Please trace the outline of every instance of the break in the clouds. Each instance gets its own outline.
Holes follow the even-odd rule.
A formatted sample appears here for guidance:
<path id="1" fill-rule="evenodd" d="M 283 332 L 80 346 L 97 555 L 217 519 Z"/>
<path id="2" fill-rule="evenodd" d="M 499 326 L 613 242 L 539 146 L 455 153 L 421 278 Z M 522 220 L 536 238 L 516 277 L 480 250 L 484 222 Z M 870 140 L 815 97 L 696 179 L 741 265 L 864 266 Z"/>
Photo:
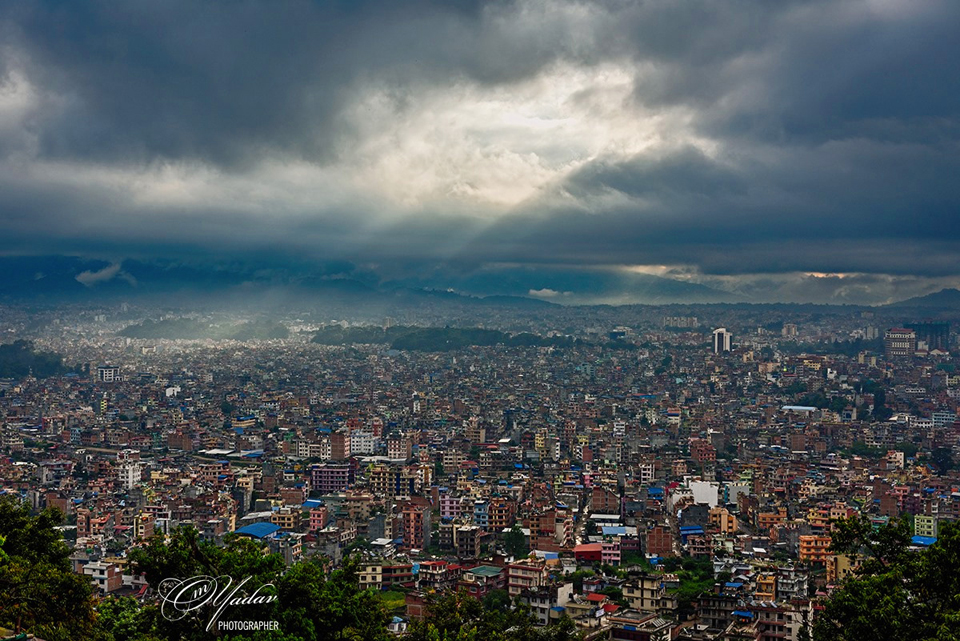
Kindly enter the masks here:
<path id="1" fill-rule="evenodd" d="M 383 279 L 442 284 L 503 282 L 503 291 L 559 300 L 640 300 L 649 277 L 727 293 L 735 299 L 879 303 L 960 283 L 960 82 L 956 73 L 960 4 L 950 0 L 856 0 L 784 2 L 370 2 L 14 2 L 0 7 L 0 253 L 76 253 L 109 260 L 110 268 L 83 276 L 92 284 L 119 273 L 122 258 L 250 257 L 277 250 L 301 264 L 339 260 L 367 265 Z"/>

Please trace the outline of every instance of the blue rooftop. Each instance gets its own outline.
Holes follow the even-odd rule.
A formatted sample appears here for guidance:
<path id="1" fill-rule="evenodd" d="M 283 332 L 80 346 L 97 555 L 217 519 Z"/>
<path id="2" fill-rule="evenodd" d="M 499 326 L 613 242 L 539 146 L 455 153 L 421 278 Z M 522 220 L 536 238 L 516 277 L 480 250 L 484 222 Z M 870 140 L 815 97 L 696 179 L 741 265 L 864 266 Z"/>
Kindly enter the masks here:
<path id="1" fill-rule="evenodd" d="M 262 522 L 245 526 L 236 530 L 236 533 L 251 536 L 255 538 L 262 538 L 275 533 L 281 528 L 277 525 L 272 523 Z"/>
<path id="2" fill-rule="evenodd" d="M 937 537 L 913 536 L 912 539 L 912 544 L 927 547 L 932 545 L 937 542 Z"/>
<path id="3" fill-rule="evenodd" d="M 617 536 L 621 536 L 626 535 L 626 528 L 617 526 L 602 526 L 602 534 L 605 536 L 612 535 Z"/>

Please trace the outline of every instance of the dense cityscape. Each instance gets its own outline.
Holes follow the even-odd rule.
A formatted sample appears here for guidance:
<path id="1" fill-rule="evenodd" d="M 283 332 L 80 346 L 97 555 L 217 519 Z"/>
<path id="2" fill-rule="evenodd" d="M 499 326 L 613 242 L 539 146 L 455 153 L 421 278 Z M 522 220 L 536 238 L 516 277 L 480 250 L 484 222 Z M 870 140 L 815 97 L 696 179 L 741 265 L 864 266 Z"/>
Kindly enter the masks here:
<path id="1" fill-rule="evenodd" d="M 955 366 L 951 312 L 919 309 L 740 306 L 634 307 L 606 309 L 612 325 L 596 325 L 596 309 L 557 308 L 566 327 L 551 329 L 551 312 L 497 307 L 491 314 L 524 331 L 394 325 L 388 317 L 378 326 L 320 318 L 319 311 L 268 321 L 208 313 L 138 317 L 144 310 L 124 304 L 1 313 L 11 341 L 2 346 L 0 461 L 2 492 L 36 511 L 52 508 L 62 511 L 71 567 L 103 600 L 126 596 L 148 605 L 159 596 L 133 552 L 188 527 L 217 547 L 240 536 L 289 567 L 316 559 L 327 571 L 355 562 L 359 588 L 381 594 L 392 632 L 402 637 L 438 594 L 461 592 L 485 602 L 498 595 L 527 607 L 537 626 L 555 626 L 563 619 L 587 639 L 800 639 L 813 625 L 824 602 L 861 561 L 830 546 L 838 520 L 865 518 L 876 527 L 908 522 L 911 548 L 935 545 L 941 528 L 960 519 L 960 375 Z M 215 335 L 258 328 L 280 338 L 178 338 L 198 325 Z M 413 349 L 398 349 L 397 341 L 415 331 L 419 337 Z"/>

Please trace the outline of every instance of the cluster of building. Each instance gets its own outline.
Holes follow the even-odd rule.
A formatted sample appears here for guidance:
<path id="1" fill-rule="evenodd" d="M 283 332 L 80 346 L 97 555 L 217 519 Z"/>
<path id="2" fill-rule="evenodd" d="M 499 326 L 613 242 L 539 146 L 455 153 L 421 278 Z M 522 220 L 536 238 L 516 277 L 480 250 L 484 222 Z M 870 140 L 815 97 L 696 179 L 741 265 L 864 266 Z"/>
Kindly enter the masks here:
<path id="1" fill-rule="evenodd" d="M 833 354 L 827 341 L 816 355 L 795 349 L 801 341 L 817 341 L 799 322 L 770 328 L 701 329 L 703 318 L 675 315 L 642 327 L 617 325 L 603 341 L 585 341 L 569 348 L 481 347 L 442 353 L 401 353 L 378 346 L 325 347 L 300 338 L 263 342 L 137 341 L 106 335 L 71 349 L 91 366 L 67 377 L 0 379 L 0 487 L 37 508 L 56 506 L 66 514 L 75 570 L 88 575 L 101 592 L 149 596 L 145 581 L 128 570 L 127 553 L 150 537 L 189 523 L 214 542 L 234 534 L 254 538 L 291 564 L 319 554 L 335 566 L 348 554 L 362 555 L 361 585 L 404 594 L 404 620 L 421 616 L 430 593 L 459 588 L 480 599 L 500 589 L 526 603 L 543 625 L 567 615 L 595 639 L 794 639 L 816 614 L 818 602 L 855 569 L 858 559 L 832 553 L 830 543 L 835 520 L 862 515 L 879 524 L 910 515 L 918 548 L 933 544 L 942 522 L 960 520 L 960 418 L 960 373 L 952 366 L 950 328 L 933 322 L 885 332 L 883 349 Z M 876 328 L 856 329 L 856 338 L 881 341 Z M 709 578 L 690 596 L 697 571 Z"/>

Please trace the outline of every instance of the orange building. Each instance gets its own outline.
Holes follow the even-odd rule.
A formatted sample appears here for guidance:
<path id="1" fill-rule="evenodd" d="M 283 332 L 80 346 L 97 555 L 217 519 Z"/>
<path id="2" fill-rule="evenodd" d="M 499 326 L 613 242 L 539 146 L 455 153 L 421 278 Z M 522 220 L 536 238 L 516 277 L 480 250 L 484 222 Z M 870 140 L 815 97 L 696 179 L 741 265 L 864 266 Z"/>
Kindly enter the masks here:
<path id="1" fill-rule="evenodd" d="M 829 548 L 831 543 L 831 537 L 828 535 L 803 535 L 799 537 L 799 559 L 802 561 L 821 564 L 825 564 L 831 555 Z"/>

